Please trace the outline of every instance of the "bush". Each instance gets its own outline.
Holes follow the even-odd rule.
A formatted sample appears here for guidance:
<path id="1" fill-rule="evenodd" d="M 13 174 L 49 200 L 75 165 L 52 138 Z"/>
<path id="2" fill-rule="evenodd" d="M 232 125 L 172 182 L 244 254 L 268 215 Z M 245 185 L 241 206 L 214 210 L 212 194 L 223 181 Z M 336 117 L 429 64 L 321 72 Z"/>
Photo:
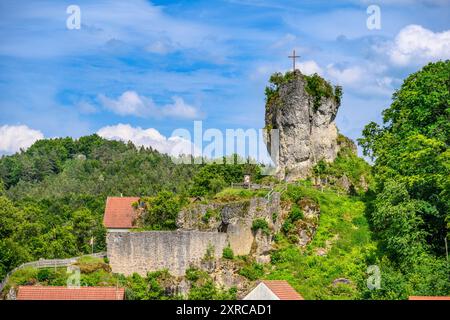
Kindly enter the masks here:
<path id="1" fill-rule="evenodd" d="M 306 91 L 313 97 L 314 109 L 316 110 L 320 107 L 321 100 L 323 97 L 327 98 L 334 97 L 336 102 L 339 104 L 341 99 L 342 93 L 342 88 L 340 87 L 333 90 L 333 88 L 327 81 L 322 78 L 316 73 L 311 76 L 303 76 L 307 79 Z"/>
<path id="2" fill-rule="evenodd" d="M 205 276 L 205 272 L 200 270 L 192 267 L 187 269 L 185 275 L 187 280 L 194 282 L 198 281 L 200 278 Z"/>
<path id="3" fill-rule="evenodd" d="M 272 222 L 275 223 L 278 217 L 278 213 L 277 212 L 273 212 L 275 213 L 272 213 Z"/>
<path id="4" fill-rule="evenodd" d="M 304 218 L 304 216 L 303 212 L 297 204 L 294 204 L 291 209 L 290 213 L 288 217 L 292 222 L 294 222 L 296 221 Z"/>
<path id="5" fill-rule="evenodd" d="M 178 213 L 184 204 L 184 199 L 169 191 L 162 190 L 155 197 L 147 197 L 142 199 L 145 203 L 145 212 L 140 219 L 144 221 L 139 221 L 145 229 L 158 230 L 171 230 L 176 229 L 176 220 L 178 216 Z"/>
<path id="6" fill-rule="evenodd" d="M 304 218 L 304 216 L 303 212 L 297 204 L 293 204 L 290 212 L 288 216 L 282 226 L 282 229 L 285 234 L 288 235 L 288 239 L 292 242 L 294 239 L 294 237 L 291 237 L 293 236 L 288 234 L 293 231 L 294 231 L 295 227 L 295 222 L 299 220 Z"/>
<path id="7" fill-rule="evenodd" d="M 201 220 L 202 218 L 203 223 L 207 224 L 210 220 L 213 217 L 218 216 L 218 212 L 215 210 L 209 208 L 202 217 Z"/>
<path id="8" fill-rule="evenodd" d="M 223 250 L 223 258 L 232 260 L 234 258 L 234 254 L 231 248 L 229 247 L 225 247 Z"/>
<path id="9" fill-rule="evenodd" d="M 261 218 L 256 218 L 258 219 L 253 220 L 252 226 L 252 230 L 255 232 L 260 229 L 264 234 L 269 235 L 270 233 L 269 227 L 267 222 L 266 220 Z"/>
<path id="10" fill-rule="evenodd" d="M 262 278 L 264 274 L 264 269 L 263 265 L 255 262 L 253 262 L 253 263 L 249 265 L 242 268 L 239 272 L 239 274 L 243 276 L 252 281 L 254 281 Z"/>
<path id="11" fill-rule="evenodd" d="M 39 269 L 38 273 L 37 273 L 36 277 L 39 282 L 43 282 L 51 280 L 53 277 L 54 279 L 54 273 L 48 269 L 46 268 L 42 269 Z"/>
<path id="12" fill-rule="evenodd" d="M 85 257 L 79 258 L 75 265 L 80 268 L 80 272 L 83 273 L 87 274 L 88 273 L 92 273 L 99 270 L 103 270 L 107 272 L 111 271 L 110 270 L 110 266 L 106 263 L 105 264 L 104 259 L 100 258 L 90 257 L 89 256 Z"/>

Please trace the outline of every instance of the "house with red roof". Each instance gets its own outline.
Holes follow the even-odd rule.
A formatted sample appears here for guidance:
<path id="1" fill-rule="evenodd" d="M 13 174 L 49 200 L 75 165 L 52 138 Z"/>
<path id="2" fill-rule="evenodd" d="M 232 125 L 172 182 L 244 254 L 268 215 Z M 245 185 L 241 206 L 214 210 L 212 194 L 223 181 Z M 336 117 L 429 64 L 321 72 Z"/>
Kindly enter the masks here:
<path id="1" fill-rule="evenodd" d="M 132 205 L 139 201 L 140 197 L 108 197 L 106 203 L 103 222 L 104 225 L 109 232 L 120 231 L 128 231 L 134 227 L 133 223 L 137 216 L 137 210 Z"/>
<path id="2" fill-rule="evenodd" d="M 245 300 L 304 300 L 304 298 L 297 292 L 295 290 L 287 281 L 283 280 L 263 280 L 251 291 L 242 299 Z"/>
<path id="3" fill-rule="evenodd" d="M 19 300 L 124 300 L 125 294 L 125 288 L 109 287 L 74 287 L 52 286 L 19 286 L 16 299 Z"/>
<path id="4" fill-rule="evenodd" d="M 450 296 L 409 296 L 408 300 L 450 300 Z"/>

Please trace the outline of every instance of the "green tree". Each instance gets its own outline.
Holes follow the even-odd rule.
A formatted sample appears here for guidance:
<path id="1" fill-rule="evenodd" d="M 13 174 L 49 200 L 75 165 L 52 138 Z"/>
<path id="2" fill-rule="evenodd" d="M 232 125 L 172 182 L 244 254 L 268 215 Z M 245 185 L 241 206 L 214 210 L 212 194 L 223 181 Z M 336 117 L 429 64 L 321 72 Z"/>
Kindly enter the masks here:
<path id="1" fill-rule="evenodd" d="M 177 216 L 182 204 L 182 201 L 179 196 L 174 195 L 172 192 L 166 191 L 161 191 L 155 197 L 144 198 L 146 211 L 144 217 L 144 226 L 150 228 L 154 230 L 176 229 L 176 220 Z"/>
<path id="2" fill-rule="evenodd" d="M 450 214 L 450 153 L 448 147 L 450 140 L 450 60 L 429 64 L 419 71 L 409 76 L 394 94 L 391 106 L 383 112 L 383 126 L 372 123 L 368 124 L 363 131 L 363 138 L 359 140 L 365 155 L 371 156 L 375 161 L 373 169 L 378 187 L 379 201 L 386 195 L 385 189 L 393 185 L 387 182 L 393 180 L 403 186 L 411 203 L 408 207 L 419 206 L 414 211 L 414 216 L 423 222 L 416 226 L 421 233 L 427 235 L 423 239 L 424 245 L 428 245 L 435 254 L 443 256 L 445 250 L 444 245 L 444 239 L 448 232 L 447 222 Z M 384 216 L 380 205 L 372 214 L 376 228 L 381 219 L 377 219 L 378 215 Z"/>

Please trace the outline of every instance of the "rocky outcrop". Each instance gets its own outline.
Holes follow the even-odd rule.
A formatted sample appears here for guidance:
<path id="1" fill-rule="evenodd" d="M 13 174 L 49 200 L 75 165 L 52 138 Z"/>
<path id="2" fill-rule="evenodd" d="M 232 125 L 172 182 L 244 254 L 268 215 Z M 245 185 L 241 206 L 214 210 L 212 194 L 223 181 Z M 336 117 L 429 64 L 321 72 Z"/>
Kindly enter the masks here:
<path id="1" fill-rule="evenodd" d="M 338 133 L 335 123 L 335 119 L 340 103 L 340 87 L 334 88 L 317 75 L 307 77 L 297 70 L 293 72 L 289 72 L 284 75 L 276 74 L 271 77 L 272 86 L 266 89 L 267 97 L 265 119 L 266 129 L 278 129 L 279 143 L 278 159 L 274 159 L 277 155 L 272 152 L 272 146 L 275 142 L 270 134 L 266 136 L 266 143 L 273 160 L 277 165 L 277 177 L 289 181 L 308 177 L 313 166 L 320 160 L 333 161 L 338 153 L 337 141 Z"/>
<path id="2" fill-rule="evenodd" d="M 292 213 L 292 207 L 291 205 L 283 210 L 284 219 L 286 224 L 283 228 L 286 235 L 290 241 L 302 247 L 306 247 L 312 240 L 315 234 L 319 224 L 320 214 L 320 206 L 313 200 L 307 197 L 303 197 L 295 204 L 301 211 L 301 217 L 293 220 Z"/>
<path id="3" fill-rule="evenodd" d="M 271 236 L 263 236 L 252 230 L 252 224 L 255 219 L 264 219 L 272 233 L 278 233 L 281 223 L 273 217 L 277 217 L 280 210 L 280 193 L 274 192 L 270 200 L 264 198 L 258 197 L 225 203 L 217 202 L 193 204 L 180 211 L 177 221 L 177 225 L 180 230 L 190 230 L 217 231 L 220 233 L 226 233 L 228 242 L 235 255 L 247 255 L 250 253 L 254 254 L 258 260 L 260 255 L 266 256 L 271 244 Z M 264 256 L 261 260 L 268 259 Z M 256 250 L 251 251 L 255 246 Z"/>
<path id="4" fill-rule="evenodd" d="M 234 261 L 223 259 L 214 260 L 207 263 L 203 262 L 200 266 L 201 270 L 207 271 L 211 278 L 218 287 L 222 287 L 226 289 L 229 289 L 233 287 L 237 289 L 238 297 L 242 295 L 247 292 L 250 285 L 251 284 L 249 280 L 243 276 L 239 274 L 239 270 L 240 270 L 242 266 Z"/>

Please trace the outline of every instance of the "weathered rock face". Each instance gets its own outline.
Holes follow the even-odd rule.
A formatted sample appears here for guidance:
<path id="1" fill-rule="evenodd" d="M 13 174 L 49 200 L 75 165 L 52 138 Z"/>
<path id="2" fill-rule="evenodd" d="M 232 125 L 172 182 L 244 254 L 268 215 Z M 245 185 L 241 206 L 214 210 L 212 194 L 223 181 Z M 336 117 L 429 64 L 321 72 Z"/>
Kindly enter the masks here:
<path id="1" fill-rule="evenodd" d="M 339 106 L 339 101 L 334 94 L 332 87 L 325 83 L 331 91 L 331 96 L 323 95 L 316 98 L 307 92 L 308 79 L 297 70 L 291 75 L 291 79 L 278 85 L 274 91 L 276 95 L 276 99 L 268 99 L 266 107 L 265 119 L 266 129 L 279 129 L 279 155 L 277 163 L 277 177 L 289 181 L 307 177 L 310 173 L 312 167 L 320 160 L 331 161 L 335 159 L 338 150 L 337 143 L 338 132 L 335 123 L 335 119 Z M 273 142 L 269 136 L 266 143 L 269 151 Z M 273 159 L 275 154 L 271 154 Z"/>
<path id="2" fill-rule="evenodd" d="M 252 251 L 252 246 L 256 245 L 256 257 L 268 254 L 260 247 L 265 247 L 270 246 L 271 239 L 265 237 L 259 236 L 252 231 L 252 226 L 253 220 L 260 218 L 266 220 L 271 230 L 275 233 L 279 231 L 280 225 L 277 220 L 273 221 L 274 213 L 278 213 L 280 209 L 280 193 L 274 192 L 270 200 L 263 198 L 255 198 L 244 200 L 225 203 L 194 204 L 180 211 L 177 221 L 177 226 L 182 230 L 192 230 L 215 231 L 226 234 L 228 242 L 235 255 L 248 255 Z"/>

